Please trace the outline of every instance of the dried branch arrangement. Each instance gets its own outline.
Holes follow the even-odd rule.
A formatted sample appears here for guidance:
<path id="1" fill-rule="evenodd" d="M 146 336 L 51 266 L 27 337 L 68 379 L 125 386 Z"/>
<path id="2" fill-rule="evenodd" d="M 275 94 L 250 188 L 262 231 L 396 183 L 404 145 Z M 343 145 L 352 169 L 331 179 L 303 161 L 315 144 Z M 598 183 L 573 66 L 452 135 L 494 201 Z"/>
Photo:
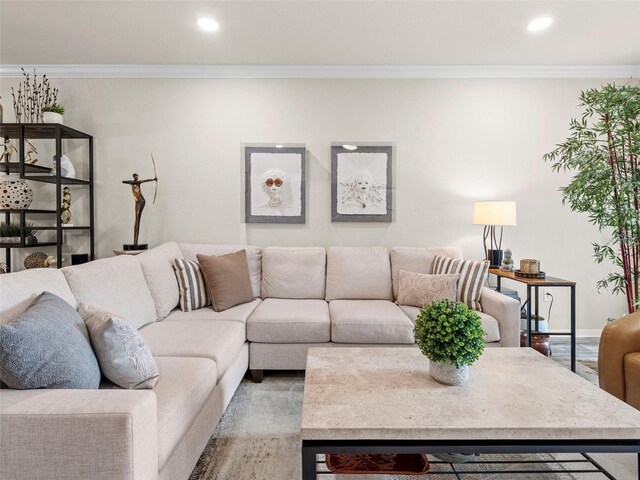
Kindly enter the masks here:
<path id="1" fill-rule="evenodd" d="M 41 80 L 38 79 L 35 69 L 32 77 L 22 68 L 24 78 L 18 88 L 17 93 L 12 86 L 13 105 L 15 117 L 17 123 L 35 123 L 42 122 L 42 109 L 56 104 L 58 92 L 58 88 L 51 88 L 48 78 L 44 74 Z"/>

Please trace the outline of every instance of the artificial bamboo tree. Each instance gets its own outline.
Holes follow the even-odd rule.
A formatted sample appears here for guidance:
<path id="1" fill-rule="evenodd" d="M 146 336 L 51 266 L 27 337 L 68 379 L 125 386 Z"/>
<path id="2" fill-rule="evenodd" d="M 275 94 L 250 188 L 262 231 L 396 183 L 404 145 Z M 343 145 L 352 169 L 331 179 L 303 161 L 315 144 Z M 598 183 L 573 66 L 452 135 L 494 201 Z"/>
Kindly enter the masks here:
<path id="1" fill-rule="evenodd" d="M 572 119 L 570 125 L 570 136 L 554 150 L 544 156 L 545 161 L 550 162 L 554 171 L 568 171 L 575 174 L 570 183 L 561 189 L 563 204 L 568 202 L 573 211 L 588 213 L 589 221 L 604 232 L 611 233 L 611 239 L 603 244 L 593 243 L 594 255 L 597 264 L 607 260 L 620 269 L 612 272 L 597 283 L 598 289 L 611 288 L 614 293 L 625 293 L 629 314 L 639 309 L 640 227 L 640 106 L 640 84 L 619 85 L 612 84 L 581 92 L 579 106 L 584 109 L 581 119 Z"/>

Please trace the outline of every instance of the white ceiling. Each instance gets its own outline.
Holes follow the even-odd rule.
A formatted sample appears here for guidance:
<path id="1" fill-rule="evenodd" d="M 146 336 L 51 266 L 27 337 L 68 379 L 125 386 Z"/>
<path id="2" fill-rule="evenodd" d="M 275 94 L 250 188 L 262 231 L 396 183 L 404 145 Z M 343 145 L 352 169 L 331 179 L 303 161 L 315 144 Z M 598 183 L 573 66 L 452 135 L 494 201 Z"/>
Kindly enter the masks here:
<path id="1" fill-rule="evenodd" d="M 0 65 L 66 64 L 304 65 L 640 65 L 640 0 L 622 1 L 350 1 L 232 1 L 220 2 L 172 1 L 56 1 L 0 0 Z M 541 14 L 552 16 L 556 21 L 548 31 L 536 34 L 527 33 L 526 24 Z M 199 16 L 212 16 L 221 24 L 220 32 L 205 35 L 194 23 Z"/>

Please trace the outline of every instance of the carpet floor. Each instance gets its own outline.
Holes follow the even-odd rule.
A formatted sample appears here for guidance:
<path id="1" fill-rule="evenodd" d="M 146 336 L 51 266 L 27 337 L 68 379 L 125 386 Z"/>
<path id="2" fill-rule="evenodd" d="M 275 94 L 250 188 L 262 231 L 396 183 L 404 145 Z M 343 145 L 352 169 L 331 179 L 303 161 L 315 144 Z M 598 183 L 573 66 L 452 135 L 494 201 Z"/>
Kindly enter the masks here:
<path id="1" fill-rule="evenodd" d="M 301 478 L 300 439 L 299 431 L 304 381 L 304 372 L 269 372 L 260 385 L 248 379 L 243 380 L 191 475 L 190 480 L 297 480 Z M 499 462 L 521 460 L 535 461 L 561 459 L 581 459 L 576 455 L 481 455 L 478 463 L 454 466 L 459 470 L 478 471 L 502 470 L 502 473 L 483 475 L 472 474 L 456 476 L 453 472 L 451 465 L 443 462 L 432 464 L 432 471 L 445 470 L 453 473 L 446 474 L 411 476 L 338 475 L 322 474 L 322 480 L 401 480 L 434 480 L 475 479 L 504 480 L 524 479 L 539 480 L 589 480 L 599 477 L 592 474 L 571 473 L 567 470 L 590 467 L 585 464 L 567 464 L 563 467 L 556 464 L 531 463 L 526 465 L 526 469 L 537 469 L 541 474 L 516 474 L 524 466 Z M 597 385 L 597 373 L 578 363 L 578 374 Z M 567 471 L 551 474 L 550 469 Z M 497 463 L 484 463 L 480 461 L 492 461 Z M 438 460 L 430 456 L 432 462 Z"/>

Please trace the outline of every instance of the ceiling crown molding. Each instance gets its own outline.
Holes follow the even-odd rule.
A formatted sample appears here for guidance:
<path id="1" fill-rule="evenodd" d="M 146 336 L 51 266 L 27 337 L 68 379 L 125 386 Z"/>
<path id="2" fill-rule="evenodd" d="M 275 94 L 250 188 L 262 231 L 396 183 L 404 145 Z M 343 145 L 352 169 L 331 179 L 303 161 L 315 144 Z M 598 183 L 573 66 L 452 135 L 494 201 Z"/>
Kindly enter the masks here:
<path id="1" fill-rule="evenodd" d="M 640 65 L 476 65 L 378 66 L 302 65 L 123 65 L 23 65 L 26 71 L 35 69 L 51 78 L 163 78 L 262 79 L 419 79 L 456 78 L 583 78 L 620 79 L 640 78 Z M 22 74 L 20 65 L 0 65 L 0 78 L 20 77 Z"/>

